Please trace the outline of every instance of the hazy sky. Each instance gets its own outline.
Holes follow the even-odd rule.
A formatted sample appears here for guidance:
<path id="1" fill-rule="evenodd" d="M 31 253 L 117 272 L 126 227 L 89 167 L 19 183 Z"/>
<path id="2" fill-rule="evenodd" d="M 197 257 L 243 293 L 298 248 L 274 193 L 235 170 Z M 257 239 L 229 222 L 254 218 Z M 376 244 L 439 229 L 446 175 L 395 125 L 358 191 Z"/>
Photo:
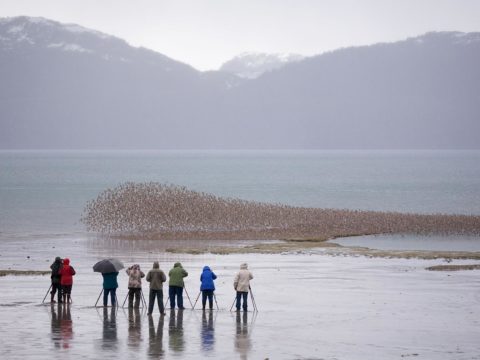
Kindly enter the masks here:
<path id="1" fill-rule="evenodd" d="M 224 62 L 244 51 L 255 51 L 273 53 L 295 53 L 311 55 L 346 46 L 368 44 L 385 41 L 394 41 L 436 30 L 480 31 L 480 0 L 472 0 L 272 0 L 173 0 L 169 1 L 155 0 L 0 0 L 0 17 L 21 15 L 40 16 L 63 22 L 75 23 L 123 38 L 133 45 L 147 47 L 203 70 L 216 69 Z"/>

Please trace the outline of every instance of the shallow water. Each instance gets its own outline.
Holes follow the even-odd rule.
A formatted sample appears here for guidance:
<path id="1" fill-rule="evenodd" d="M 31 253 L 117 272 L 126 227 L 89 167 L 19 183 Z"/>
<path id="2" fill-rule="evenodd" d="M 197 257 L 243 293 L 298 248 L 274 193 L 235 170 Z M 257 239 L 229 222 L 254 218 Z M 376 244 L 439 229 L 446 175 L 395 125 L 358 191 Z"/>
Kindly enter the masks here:
<path id="1" fill-rule="evenodd" d="M 171 183 L 224 197 L 234 197 L 250 200 L 310 207 L 430 213 L 480 214 L 480 151 L 4 151 L 0 151 L 0 240 L 13 234 L 72 234 L 85 229 L 79 220 L 87 201 L 94 199 L 102 191 L 127 181 Z"/>
<path id="2" fill-rule="evenodd" d="M 107 244 L 99 245 L 83 239 L 38 239 L 34 242 L 15 240 L 2 242 L 0 268 L 47 270 L 54 256 L 69 256 L 76 271 L 72 296 L 74 301 L 69 309 L 40 303 L 50 284 L 48 276 L 15 277 L 11 276 L 0 278 L 0 330 L 2 356 L 9 359 L 83 358 L 88 359 L 177 358 L 188 359 L 206 358 L 275 359 L 390 359 L 410 356 L 427 359 L 476 359 L 480 351 L 480 284 L 477 271 L 463 271 L 448 273 L 425 271 L 425 267 L 442 263 L 442 260 L 371 259 L 360 257 L 335 257 L 309 253 L 274 255 L 197 255 L 167 254 L 154 244 L 140 249 L 114 250 L 126 264 L 139 263 L 144 271 L 150 269 L 153 260 L 160 260 L 160 267 L 168 270 L 175 261 L 181 261 L 190 274 L 186 279 L 186 288 L 193 303 L 198 293 L 200 269 L 208 263 L 218 275 L 216 296 L 220 310 L 203 315 L 201 311 L 186 310 L 181 314 L 168 311 L 162 322 L 156 308 L 151 320 L 142 309 L 138 314 L 121 308 L 116 313 L 93 306 L 101 290 L 101 277 L 90 268 L 98 260 L 111 254 Z M 252 312 L 238 314 L 229 312 L 234 296 L 232 281 L 239 264 L 246 261 L 255 277 L 252 287 L 259 311 L 257 315 Z M 121 304 L 126 296 L 127 276 L 122 271 L 119 277 L 118 299 Z"/>
<path id="3" fill-rule="evenodd" d="M 452 236 L 432 235 L 424 236 L 412 234 L 393 234 L 395 235 L 386 234 L 382 235 L 358 236 L 343 238 L 338 238 L 332 241 L 343 246 L 352 247 L 367 247 L 372 249 L 387 250 L 414 250 L 437 251 L 457 251 L 480 252 L 480 237 L 476 236 L 450 235 Z"/>

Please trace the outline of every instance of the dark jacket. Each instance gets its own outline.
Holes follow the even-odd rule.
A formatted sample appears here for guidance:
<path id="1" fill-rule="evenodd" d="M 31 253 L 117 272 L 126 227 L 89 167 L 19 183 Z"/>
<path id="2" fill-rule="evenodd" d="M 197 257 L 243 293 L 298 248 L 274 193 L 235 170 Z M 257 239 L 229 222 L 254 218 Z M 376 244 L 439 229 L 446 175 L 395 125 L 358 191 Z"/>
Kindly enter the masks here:
<path id="1" fill-rule="evenodd" d="M 113 272 L 109 273 L 102 273 L 103 279 L 103 288 L 106 289 L 113 289 L 118 288 L 117 275 L 118 277 L 119 272 Z"/>
<path id="2" fill-rule="evenodd" d="M 62 267 L 62 260 L 60 257 L 56 257 L 55 261 L 52 263 L 50 267 L 52 271 L 51 272 L 51 276 L 52 284 L 55 284 L 60 285 L 61 275 L 59 274 L 60 270 Z"/>
<path id="3" fill-rule="evenodd" d="M 163 282 L 167 281 L 166 280 L 166 277 L 164 272 L 159 268 L 159 264 L 158 262 L 154 262 L 153 269 L 148 272 L 146 279 L 147 282 L 150 282 L 150 289 L 155 290 L 163 290 Z"/>
<path id="4" fill-rule="evenodd" d="M 201 284 L 200 289 L 201 291 L 208 290 L 215 290 L 214 281 L 217 277 L 211 270 L 208 266 L 205 266 L 200 277 Z"/>
<path id="5" fill-rule="evenodd" d="M 178 262 L 174 264 L 174 268 L 169 271 L 169 286 L 173 286 L 182 287 L 184 286 L 183 278 L 187 276 L 188 276 L 188 272 L 184 270 L 180 262 Z"/>

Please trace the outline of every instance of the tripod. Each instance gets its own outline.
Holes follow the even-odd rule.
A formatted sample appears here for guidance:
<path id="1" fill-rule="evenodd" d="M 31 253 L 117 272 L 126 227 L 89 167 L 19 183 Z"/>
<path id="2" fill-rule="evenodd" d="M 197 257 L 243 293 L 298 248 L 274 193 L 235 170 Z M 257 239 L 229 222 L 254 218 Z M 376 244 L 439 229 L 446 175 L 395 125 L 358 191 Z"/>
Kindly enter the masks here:
<path id="1" fill-rule="evenodd" d="M 142 307 L 146 308 L 147 306 L 147 305 L 143 292 L 142 288 L 140 288 L 140 292 L 141 296 L 140 296 L 142 304 Z M 122 308 L 126 307 L 125 306 L 125 304 L 129 296 L 129 294 L 128 292 L 123 303 Z"/>
<path id="2" fill-rule="evenodd" d="M 100 293 L 94 306 L 97 307 L 98 301 L 99 303 L 100 298 L 104 291 L 103 287 Z M 116 307 L 120 306 L 118 304 L 118 299 L 115 291 L 115 305 Z"/>
<path id="3" fill-rule="evenodd" d="M 193 305 L 192 309 L 195 309 L 195 306 L 202 292 L 203 291 L 200 291 L 196 299 L 194 304 Z M 213 297 L 215 301 L 217 309 L 218 311 L 219 309 L 219 308 L 215 293 L 214 291 L 213 293 Z"/>
<path id="4" fill-rule="evenodd" d="M 194 306 L 192 303 L 187 290 L 185 286 L 183 287 L 185 291 L 185 292 L 190 303 L 192 307 L 193 310 Z M 167 299 L 164 305 L 165 310 L 166 308 L 166 307 L 170 298 L 170 295 L 168 295 Z"/>
<path id="5" fill-rule="evenodd" d="M 249 291 L 252 303 L 254 310 L 254 312 L 258 312 L 258 307 L 257 307 L 255 299 L 253 293 L 252 289 L 249 285 Z M 234 305 L 237 299 L 236 295 L 234 299 L 234 300 L 231 306 L 230 311 L 232 311 Z"/>

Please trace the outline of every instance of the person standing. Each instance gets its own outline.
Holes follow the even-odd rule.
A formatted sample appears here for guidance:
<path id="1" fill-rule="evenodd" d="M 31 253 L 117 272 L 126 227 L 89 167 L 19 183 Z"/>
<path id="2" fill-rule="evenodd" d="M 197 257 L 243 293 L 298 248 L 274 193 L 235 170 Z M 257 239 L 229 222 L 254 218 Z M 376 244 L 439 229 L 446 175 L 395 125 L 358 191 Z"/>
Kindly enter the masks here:
<path id="1" fill-rule="evenodd" d="M 159 267 L 159 262 L 155 261 L 153 264 L 153 268 L 147 273 L 146 281 L 150 283 L 149 300 L 148 311 L 147 315 L 151 315 L 153 311 L 156 296 L 161 316 L 165 315 L 163 300 L 163 284 L 166 280 L 165 274 Z"/>
<path id="2" fill-rule="evenodd" d="M 51 303 L 55 303 L 54 297 L 58 290 L 58 294 L 57 297 L 58 303 L 62 303 L 61 279 L 61 276 L 59 272 L 62 267 L 63 263 L 61 258 L 57 256 L 54 262 L 50 265 L 51 271 L 51 286 L 52 288 L 50 293 L 51 295 Z"/>
<path id="3" fill-rule="evenodd" d="M 209 308 L 213 310 L 213 297 L 215 288 L 214 281 L 217 277 L 211 270 L 208 266 L 204 266 L 202 273 L 200 277 L 201 284 L 200 289 L 202 293 L 202 309 L 205 310 L 207 297 L 209 301 Z"/>
<path id="4" fill-rule="evenodd" d="M 184 270 L 180 262 L 178 262 L 174 264 L 174 267 L 169 272 L 169 291 L 170 305 L 171 309 L 175 309 L 175 302 L 176 302 L 175 298 L 177 298 L 178 309 L 184 309 L 183 302 L 183 293 L 184 283 L 183 278 L 188 276 L 188 272 Z"/>
<path id="5" fill-rule="evenodd" d="M 128 304 L 129 308 L 133 308 L 133 300 L 135 296 L 135 308 L 139 308 L 140 303 L 141 289 L 141 278 L 145 277 L 145 275 L 140 269 L 140 264 L 135 264 L 126 270 L 127 275 L 129 275 L 128 289 L 129 289 L 128 297 L 129 301 Z"/>
<path id="6" fill-rule="evenodd" d="M 240 265 L 240 271 L 236 275 L 234 279 L 234 287 L 236 291 L 236 307 L 237 311 L 240 311 L 241 304 L 241 300 L 243 297 L 243 310 L 247 312 L 248 303 L 247 305 L 248 298 L 248 294 L 250 287 L 250 281 L 253 277 L 252 273 L 248 269 L 248 264 L 244 263 Z"/>
<path id="7" fill-rule="evenodd" d="M 103 302 L 105 308 L 108 304 L 108 296 L 110 293 L 112 307 L 116 306 L 116 290 L 118 287 L 118 283 L 117 279 L 119 272 L 111 272 L 109 273 L 102 273 L 103 279 L 103 287 L 104 291 Z"/>
<path id="8" fill-rule="evenodd" d="M 62 292 L 63 302 L 68 304 L 71 303 L 71 294 L 73 283 L 73 277 L 76 273 L 74 269 L 70 264 L 70 259 L 66 258 L 63 261 L 63 265 L 59 272 L 61 279 Z"/>

